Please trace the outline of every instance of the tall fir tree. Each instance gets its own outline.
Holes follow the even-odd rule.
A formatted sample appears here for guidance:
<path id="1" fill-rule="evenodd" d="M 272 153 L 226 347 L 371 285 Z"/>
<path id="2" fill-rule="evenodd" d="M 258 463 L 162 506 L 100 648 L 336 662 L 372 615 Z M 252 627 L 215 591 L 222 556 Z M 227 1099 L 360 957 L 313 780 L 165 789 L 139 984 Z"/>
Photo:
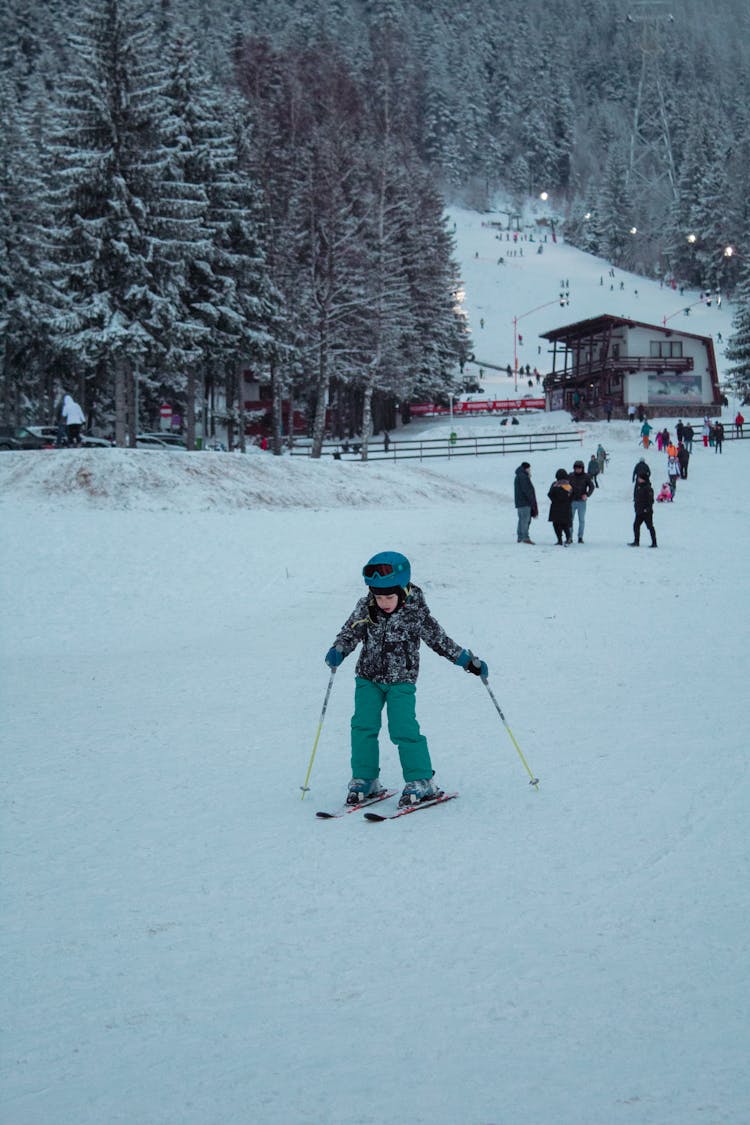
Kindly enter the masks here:
<path id="1" fill-rule="evenodd" d="M 58 89 L 56 110 L 47 139 L 51 155 L 49 195 L 56 214 L 58 238 L 56 253 L 59 287 L 68 300 L 65 315 L 51 317 L 49 326 L 61 350 L 86 377 L 86 407 L 113 421 L 117 444 L 125 444 L 128 428 L 132 439 L 136 428 L 138 377 L 164 357 L 172 327 L 180 312 L 154 275 L 154 240 L 149 230 L 149 203 L 156 192 L 165 157 L 162 139 L 165 109 L 153 76 L 159 73 L 153 31 L 141 12 L 137 15 L 128 0 L 107 0 L 82 5 L 81 30 L 70 38 L 77 64 Z"/>

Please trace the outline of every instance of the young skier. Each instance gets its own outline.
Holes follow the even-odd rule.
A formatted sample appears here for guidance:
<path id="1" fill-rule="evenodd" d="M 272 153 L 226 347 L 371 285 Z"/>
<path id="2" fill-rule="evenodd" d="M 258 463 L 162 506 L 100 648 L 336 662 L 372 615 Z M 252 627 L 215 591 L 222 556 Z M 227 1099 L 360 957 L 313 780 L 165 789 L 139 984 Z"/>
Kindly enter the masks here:
<path id="1" fill-rule="evenodd" d="M 405 556 L 391 550 L 374 555 L 362 570 L 368 593 L 359 600 L 324 658 L 328 666 L 335 669 L 361 641 L 362 648 L 355 670 L 355 706 L 351 724 L 351 778 L 345 803 L 355 804 L 382 791 L 379 776 L 379 735 L 384 704 L 387 710 L 389 736 L 398 748 L 405 785 L 399 803 L 400 807 L 432 799 L 443 792 L 432 782 L 433 771 L 426 737 L 421 733 L 415 711 L 420 641 L 424 640 L 433 650 L 469 672 L 486 679 L 488 672 L 487 664 L 452 640 L 431 614 L 420 587 L 411 584 L 411 565 Z"/>

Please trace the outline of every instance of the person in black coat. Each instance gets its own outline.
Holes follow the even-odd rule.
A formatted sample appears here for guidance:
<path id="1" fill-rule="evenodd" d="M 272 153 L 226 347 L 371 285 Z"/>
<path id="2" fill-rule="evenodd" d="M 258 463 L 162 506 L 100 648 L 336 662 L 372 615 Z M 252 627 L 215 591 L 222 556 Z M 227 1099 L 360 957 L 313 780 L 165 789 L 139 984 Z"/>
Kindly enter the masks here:
<path id="1" fill-rule="evenodd" d="M 563 534 L 565 537 L 564 546 L 572 544 L 572 491 L 567 472 L 562 468 L 557 470 L 555 479 L 548 492 L 550 504 L 549 520 L 553 525 L 557 540 L 557 545 L 563 545 Z"/>
<path id="2" fill-rule="evenodd" d="M 530 477 L 531 467 L 529 463 L 525 461 L 516 469 L 514 484 L 514 502 L 518 513 L 517 534 L 518 543 L 534 544 L 529 535 L 530 520 L 538 515 L 538 508 L 535 490 Z"/>
<path id="3" fill-rule="evenodd" d="M 657 544 L 656 534 L 653 524 L 654 493 L 649 478 L 639 474 L 634 489 L 634 500 L 635 518 L 633 528 L 634 539 L 629 545 L 635 547 L 639 546 L 640 529 L 643 524 L 649 529 L 651 537 L 651 547 L 656 548 Z"/>
<path id="4" fill-rule="evenodd" d="M 688 468 L 690 457 L 690 453 L 682 442 L 678 447 L 677 458 L 680 469 L 680 473 L 681 479 L 686 480 L 688 477 Z"/>

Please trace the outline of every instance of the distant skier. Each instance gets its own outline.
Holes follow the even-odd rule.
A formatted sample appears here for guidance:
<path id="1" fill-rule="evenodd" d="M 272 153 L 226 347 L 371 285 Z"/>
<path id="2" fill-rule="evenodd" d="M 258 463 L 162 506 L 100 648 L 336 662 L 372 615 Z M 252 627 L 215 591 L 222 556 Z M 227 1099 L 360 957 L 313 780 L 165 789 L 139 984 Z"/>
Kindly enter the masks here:
<path id="1" fill-rule="evenodd" d="M 434 783 L 429 747 L 416 719 L 416 682 L 419 670 L 420 641 L 466 671 L 486 679 L 488 672 L 487 664 L 451 639 L 431 614 L 421 589 L 411 583 L 410 561 L 399 552 L 387 551 L 374 555 L 362 570 L 368 593 L 359 600 L 324 658 L 330 668 L 336 668 L 361 642 L 362 648 L 355 670 L 355 706 L 351 724 L 351 778 L 345 803 L 354 804 L 381 792 L 378 736 L 381 727 L 383 706 L 387 711 L 389 737 L 398 747 L 405 785 L 398 806 L 407 806 L 436 798 L 442 792 Z"/>
<path id="2" fill-rule="evenodd" d="M 598 477 L 600 470 L 599 460 L 596 453 L 592 454 L 588 464 L 587 471 L 594 484 L 595 488 L 599 488 L 598 481 Z"/>

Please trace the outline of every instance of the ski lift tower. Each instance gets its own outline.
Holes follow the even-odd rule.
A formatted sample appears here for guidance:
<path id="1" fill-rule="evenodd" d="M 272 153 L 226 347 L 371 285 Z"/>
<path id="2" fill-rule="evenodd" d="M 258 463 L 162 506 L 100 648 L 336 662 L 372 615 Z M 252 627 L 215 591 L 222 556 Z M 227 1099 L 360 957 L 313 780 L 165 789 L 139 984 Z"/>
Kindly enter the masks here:
<path id="1" fill-rule="evenodd" d="M 630 145 L 628 173 L 628 185 L 637 192 L 639 187 L 646 185 L 653 190 L 658 183 L 671 203 L 676 196 L 676 177 L 669 130 L 661 71 L 661 60 L 663 53 L 663 33 L 675 20 L 665 0 L 635 0 L 626 21 L 640 28 L 641 71 L 637 91 Z"/>

